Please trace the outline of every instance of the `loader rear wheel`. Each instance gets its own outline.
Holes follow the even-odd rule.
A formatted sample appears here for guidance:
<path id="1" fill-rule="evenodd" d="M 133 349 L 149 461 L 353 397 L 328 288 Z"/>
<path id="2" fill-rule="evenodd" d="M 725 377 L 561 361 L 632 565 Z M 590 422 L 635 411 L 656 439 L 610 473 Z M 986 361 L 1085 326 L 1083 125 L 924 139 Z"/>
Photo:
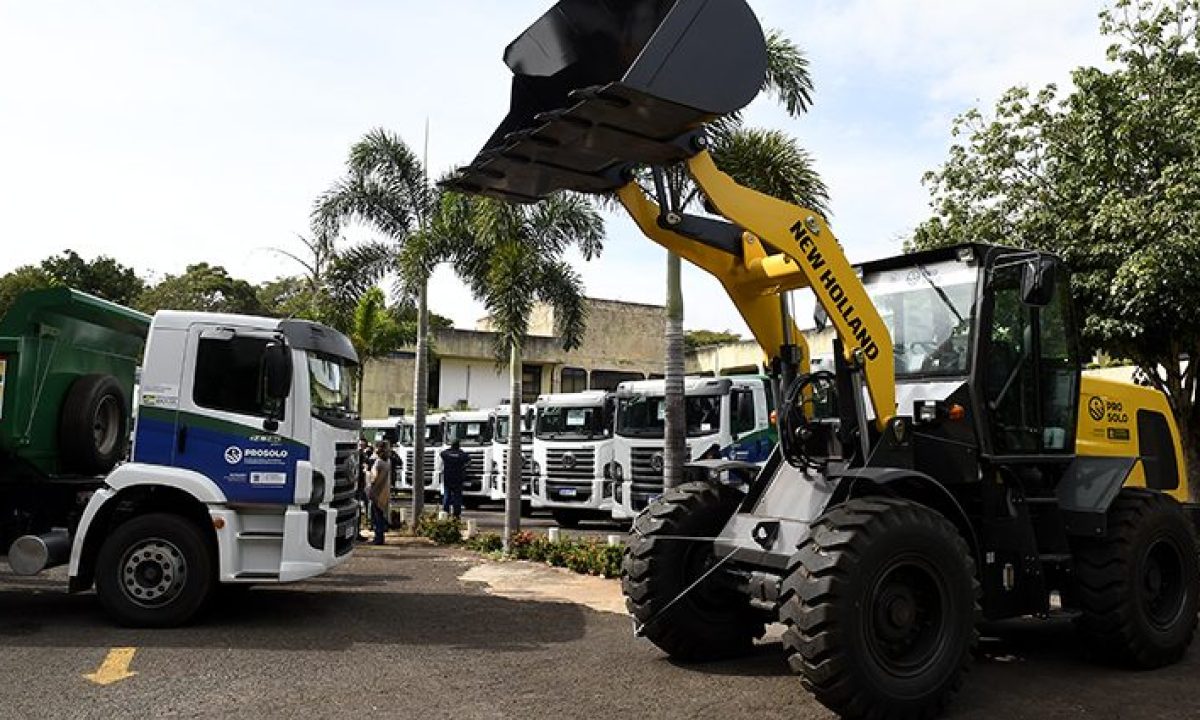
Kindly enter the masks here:
<path id="1" fill-rule="evenodd" d="M 636 519 L 626 548 L 622 568 L 622 586 L 628 610 L 642 627 L 644 636 L 677 661 L 696 662 L 723 659 L 747 654 L 765 630 L 764 617 L 750 606 L 748 597 L 731 586 L 716 572 L 681 596 L 715 561 L 712 542 L 673 538 L 707 538 L 717 535 L 737 509 L 743 494 L 731 487 L 690 482 L 668 491 Z"/>
<path id="2" fill-rule="evenodd" d="M 943 515 L 917 503 L 891 498 L 854 499 L 832 509 L 818 519 L 793 558 L 782 587 L 780 615 L 787 628 L 783 640 L 793 670 L 800 674 L 803 684 L 824 705 L 845 718 L 924 718 L 939 714 L 959 687 L 977 641 L 978 589 L 971 552 L 956 528 Z"/>
<path id="3" fill-rule="evenodd" d="M 1080 616 L 1076 624 L 1093 650 L 1104 659 L 1139 668 L 1156 668 L 1178 661 L 1190 645 L 1197 628 L 1199 571 L 1195 530 L 1176 501 L 1163 493 L 1139 489 L 1123 489 L 1109 510 L 1107 537 L 1079 542 L 1075 548 Z"/>
<path id="4" fill-rule="evenodd" d="M 59 425 L 60 456 L 67 470 L 85 474 L 101 474 L 109 472 L 124 455 L 128 439 L 127 404 L 119 383 L 110 375 L 92 374 L 79 377 L 71 385 L 62 404 Z"/>
<path id="5" fill-rule="evenodd" d="M 154 513 L 135 517 L 119 525 L 104 541 L 97 558 L 96 591 L 102 605 L 119 624 L 130 627 L 174 627 L 188 622 L 207 601 L 215 585 L 213 559 L 208 543 L 197 526 L 184 517 L 165 513 Z"/>

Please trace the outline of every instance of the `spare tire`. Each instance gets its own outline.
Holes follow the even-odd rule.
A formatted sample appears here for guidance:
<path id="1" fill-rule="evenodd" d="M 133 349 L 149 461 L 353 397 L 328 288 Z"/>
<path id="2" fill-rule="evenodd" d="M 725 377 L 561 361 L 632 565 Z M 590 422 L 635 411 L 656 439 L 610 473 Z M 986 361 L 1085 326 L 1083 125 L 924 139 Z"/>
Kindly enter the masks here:
<path id="1" fill-rule="evenodd" d="M 91 374 L 77 378 L 69 388 L 62 406 L 59 423 L 59 444 L 60 466 L 67 472 L 91 475 L 108 473 L 124 455 L 127 445 L 129 427 L 128 406 L 120 384 L 111 375 Z"/>

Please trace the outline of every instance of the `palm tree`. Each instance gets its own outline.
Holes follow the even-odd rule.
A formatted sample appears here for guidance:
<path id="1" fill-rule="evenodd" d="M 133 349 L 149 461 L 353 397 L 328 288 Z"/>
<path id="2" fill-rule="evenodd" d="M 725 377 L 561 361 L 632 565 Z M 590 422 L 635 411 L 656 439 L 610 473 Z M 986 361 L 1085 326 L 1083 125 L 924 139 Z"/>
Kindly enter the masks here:
<path id="1" fill-rule="evenodd" d="M 716 163 L 739 183 L 827 215 L 828 191 L 815 171 L 811 157 L 795 140 L 781 132 L 744 128 L 740 114 L 734 114 L 714 123 L 711 128 L 711 151 Z M 666 309 L 665 424 L 663 475 L 665 487 L 673 487 L 682 482 L 683 466 L 687 461 L 684 381 L 684 339 L 680 257 L 668 252 Z M 802 51 L 778 30 L 767 34 L 768 68 L 763 91 L 773 96 L 793 118 L 803 114 L 811 104 L 812 83 L 807 60 Z M 678 212 L 697 204 L 700 191 L 680 168 L 671 168 L 657 176 L 664 193 Z"/>
<path id="2" fill-rule="evenodd" d="M 387 306 L 385 295 L 378 287 L 372 287 L 361 297 L 356 306 L 347 333 L 358 356 L 360 364 L 357 371 L 357 384 L 358 408 L 362 408 L 363 393 L 366 365 L 368 361 L 382 357 L 397 347 L 400 342 L 401 329 Z"/>
<path id="3" fill-rule="evenodd" d="M 408 246 L 424 246 L 423 236 L 428 233 L 438 201 L 438 192 L 430 185 L 424 164 L 399 136 L 384 129 L 373 129 L 353 145 L 347 163 L 347 174 L 318 198 L 313 210 L 313 226 L 333 233 L 347 222 L 356 222 L 374 229 L 381 236 L 341 253 L 333 271 L 332 289 L 336 305 L 346 308 L 348 298 L 362 295 L 365 286 L 373 286 L 390 273 L 400 271 L 403 291 L 415 296 L 418 316 L 414 378 L 414 479 L 423 477 L 428 374 L 428 318 L 427 285 L 429 273 L 413 273 L 414 263 L 401 265 L 401 256 L 411 256 Z M 412 507 L 414 520 L 423 514 L 423 493 L 413 491 Z"/>
<path id="4" fill-rule="evenodd" d="M 562 257 L 569 248 L 575 247 L 586 260 L 601 252 L 604 233 L 603 222 L 590 201 L 576 195 L 561 194 L 533 205 L 512 205 L 488 199 L 447 194 L 436 220 L 436 228 L 429 236 L 432 249 L 424 257 L 451 260 L 456 273 L 469 287 L 474 297 L 485 305 L 496 333 L 496 362 L 508 361 L 510 378 L 510 429 L 521 427 L 522 401 L 522 347 L 534 306 L 540 302 L 554 309 L 555 329 L 566 351 L 579 346 L 585 333 L 586 307 L 581 278 Z M 512 461 L 507 463 L 504 548 L 507 552 L 510 537 L 520 529 L 521 463 Z M 521 458 L 520 433 L 515 430 L 509 434 L 509 459 Z"/>

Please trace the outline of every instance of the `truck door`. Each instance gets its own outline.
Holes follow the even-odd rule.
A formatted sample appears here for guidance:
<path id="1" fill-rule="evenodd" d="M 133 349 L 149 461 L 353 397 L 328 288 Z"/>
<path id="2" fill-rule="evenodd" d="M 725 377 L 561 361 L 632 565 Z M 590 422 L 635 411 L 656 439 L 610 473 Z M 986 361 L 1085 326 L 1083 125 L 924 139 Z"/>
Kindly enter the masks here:
<path id="1" fill-rule="evenodd" d="M 294 390 L 285 402 L 266 397 L 266 358 L 268 345 L 284 342 L 281 336 L 269 332 L 196 325 L 189 334 L 177 431 L 176 466 L 202 473 L 220 487 L 230 502 L 289 504 L 294 498 L 296 462 L 308 459 L 308 448 L 292 440 Z"/>

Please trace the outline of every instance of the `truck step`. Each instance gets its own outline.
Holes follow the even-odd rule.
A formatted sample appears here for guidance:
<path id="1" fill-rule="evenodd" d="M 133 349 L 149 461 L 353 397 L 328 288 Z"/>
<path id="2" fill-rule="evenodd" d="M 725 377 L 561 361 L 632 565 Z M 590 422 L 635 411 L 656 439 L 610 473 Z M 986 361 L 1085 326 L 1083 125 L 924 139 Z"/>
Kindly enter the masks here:
<path id="1" fill-rule="evenodd" d="M 279 577 L 279 573 L 275 572 L 241 572 L 234 575 L 235 579 L 242 580 L 277 580 Z"/>
<path id="2" fill-rule="evenodd" d="M 240 532 L 237 536 L 238 540 L 259 541 L 281 541 L 284 536 L 283 532 Z"/>

